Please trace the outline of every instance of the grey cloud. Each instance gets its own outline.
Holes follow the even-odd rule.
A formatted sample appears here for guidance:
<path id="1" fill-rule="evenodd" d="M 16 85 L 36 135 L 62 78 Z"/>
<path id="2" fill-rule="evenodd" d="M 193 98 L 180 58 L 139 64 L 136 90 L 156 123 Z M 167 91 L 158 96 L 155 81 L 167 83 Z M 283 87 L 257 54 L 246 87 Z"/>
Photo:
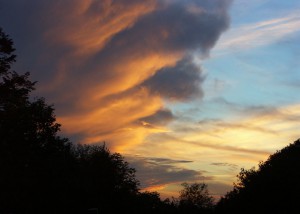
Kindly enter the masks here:
<path id="1" fill-rule="evenodd" d="M 223 109 L 227 109 L 232 111 L 236 111 L 234 112 L 237 113 L 248 115 L 254 115 L 252 116 L 259 115 L 257 116 L 262 115 L 277 113 L 275 112 L 279 111 L 275 108 L 271 106 L 261 105 L 243 105 L 233 102 L 230 101 L 222 97 L 217 97 L 212 100 L 212 103 L 214 103 L 218 105 L 223 107 Z"/>
<path id="2" fill-rule="evenodd" d="M 173 54 L 177 52 L 182 52 L 187 53 L 198 49 L 206 55 L 215 44 L 219 37 L 229 26 L 229 18 L 227 12 L 228 6 L 231 1 L 227 0 L 199 1 L 193 0 L 188 0 L 185 5 L 182 1 L 172 1 L 165 5 L 159 1 L 162 5 L 152 12 L 142 17 L 132 26 L 118 33 L 107 43 L 105 48 L 95 55 L 89 60 L 87 70 L 94 71 L 94 75 L 90 75 L 90 81 L 94 81 L 115 78 L 115 74 L 111 70 L 115 63 L 125 63 L 129 61 L 133 61 L 149 54 Z M 145 84 L 148 86 L 154 85 L 151 89 L 164 96 L 177 100 L 185 100 L 197 95 L 202 98 L 202 90 L 198 87 L 203 81 L 203 77 L 200 76 L 201 71 L 192 61 L 189 57 L 187 57 L 178 62 L 177 66 L 173 68 L 167 67 L 157 71 L 155 75 Z M 187 5 L 195 7 L 199 7 L 200 13 L 190 11 Z M 97 72 L 101 69 L 101 73 Z"/>
<path id="3" fill-rule="evenodd" d="M 234 102 L 229 101 L 223 97 L 217 97 L 213 99 L 212 102 L 217 103 L 215 104 L 221 105 L 227 108 L 231 108 L 238 109 L 239 107 L 237 103 L 232 103 Z"/>
<path id="4" fill-rule="evenodd" d="M 211 124 L 217 123 L 223 121 L 221 119 L 213 118 L 207 118 L 203 119 L 197 122 L 202 125 Z"/>
<path id="5" fill-rule="evenodd" d="M 76 33 L 76 24 L 80 27 L 84 23 L 71 23 L 79 20 L 73 20 L 71 15 L 78 1 L 64 0 L 49 1 L 43 0 L 33 0 L 22 2 L 15 0 L 4 2 L 0 6 L 2 15 L 0 23 L 4 28 L 14 39 L 18 50 L 20 70 L 25 68 L 31 71 L 35 79 L 41 82 L 41 87 L 53 81 L 62 75 L 56 72 L 63 67 L 67 72 L 68 78 L 66 78 L 47 94 L 47 98 L 54 101 L 60 106 L 69 104 L 69 110 L 73 106 L 72 102 L 80 93 L 73 93 L 94 85 L 103 85 L 116 77 L 111 68 L 117 63 L 126 63 L 128 59 L 133 60 L 138 56 L 150 53 L 171 53 L 181 51 L 185 52 L 199 49 L 203 52 L 208 52 L 214 45 L 223 31 L 229 27 L 229 19 L 227 11 L 231 0 L 210 0 L 198 1 L 194 0 L 182 1 L 157 1 L 157 9 L 150 13 L 141 17 L 130 27 L 116 34 L 107 44 L 105 48 L 92 56 L 86 61 L 82 61 L 83 64 L 77 64 L 81 60 L 71 58 L 75 48 L 67 43 L 58 43 L 46 41 L 49 30 L 53 30 L 57 26 L 61 26 L 56 29 L 74 29 L 69 32 Z M 129 1 L 120 0 L 112 2 L 108 1 L 94 1 L 83 15 L 83 21 L 91 21 L 92 14 L 104 14 L 113 5 L 117 5 L 125 10 L 130 9 L 133 5 L 142 3 L 138 1 Z M 187 72 L 187 75 L 179 75 L 179 70 L 174 74 L 186 81 L 191 81 L 191 85 L 196 84 L 192 77 L 196 77 L 197 84 L 203 80 L 193 72 Z M 188 92 L 179 94 L 183 96 L 189 96 L 189 92 L 194 93 L 195 87 L 190 87 Z M 188 8 L 198 8 L 200 12 L 193 12 Z M 153 1 L 143 1 L 144 5 L 155 1 Z M 162 78 L 166 72 L 162 72 L 158 78 Z M 110 19 L 115 12 L 104 18 Z M 195 69 L 191 64 L 188 69 Z M 55 32 L 57 36 L 63 32 Z M 55 99 L 58 95 L 63 99 Z M 179 83 L 174 76 L 173 80 Z M 101 21 L 98 26 L 101 28 Z M 87 40 L 89 35 L 85 35 Z M 188 83 L 182 86 L 186 87 Z"/>
<path id="6" fill-rule="evenodd" d="M 125 51 L 129 54 L 135 52 L 132 50 L 142 48 L 140 55 L 145 51 L 153 50 L 157 52 L 163 51 L 166 52 L 171 52 L 181 50 L 193 50 L 201 49 L 202 52 L 206 53 L 213 47 L 221 34 L 223 32 L 229 27 L 230 20 L 227 11 L 228 7 L 231 1 L 229 0 L 219 0 L 207 1 L 189 0 L 184 2 L 180 1 L 174 1 L 163 4 L 164 1 L 157 1 L 162 4 L 158 9 L 138 20 L 134 26 L 116 35 L 107 46 L 107 52 L 116 54 Z M 191 8 L 198 8 L 200 12 L 193 12 L 188 8 L 189 4 Z"/>
<path id="7" fill-rule="evenodd" d="M 96 109 L 104 108 L 103 97 L 122 93 L 141 86 L 149 88 L 152 93 L 178 101 L 184 101 L 188 99 L 203 96 L 201 85 L 204 79 L 200 68 L 195 65 L 187 56 L 193 52 L 198 51 L 206 56 L 217 41 L 220 36 L 229 26 L 228 8 L 232 0 L 143 0 L 115 0 L 92 1 L 70 0 L 28 0 L 24 1 L 14 0 L 0 1 L 0 24 L 15 42 L 18 58 L 15 68 L 18 72 L 27 71 L 32 72 L 32 79 L 38 81 L 37 91 L 56 107 L 57 115 L 71 117 L 79 114 L 83 115 Z M 136 6 L 156 4 L 156 9 L 136 16 L 133 23 L 112 33 L 105 39 L 104 46 L 92 51 L 86 45 L 105 34 L 105 24 L 120 20 L 120 15 L 129 11 Z M 133 69 L 139 69 L 139 61 L 156 56 L 159 62 L 177 56 L 172 62 L 178 61 L 177 65 L 173 67 L 157 68 L 150 79 L 144 79 L 149 76 L 142 73 L 146 70 L 134 71 L 131 77 L 136 78 L 131 85 L 115 90 L 115 86 L 130 82 L 126 77 L 130 71 L 127 66 L 134 64 Z M 149 116 L 148 120 L 158 122 L 158 117 L 171 121 L 173 116 L 165 112 L 157 112 L 158 116 Z M 85 105 L 93 94 L 97 94 L 99 99 L 90 105 Z M 82 50 L 91 51 L 86 55 L 75 55 Z M 78 11 L 84 4 L 88 4 L 88 8 Z"/>
<path id="8" fill-rule="evenodd" d="M 170 122 L 176 118 L 173 114 L 169 109 L 162 109 L 160 110 L 154 114 L 144 118 L 141 118 L 140 121 L 143 121 L 149 123 L 153 125 L 164 125 Z"/>
<path id="9" fill-rule="evenodd" d="M 193 182 L 201 180 L 212 180 L 212 177 L 206 176 L 201 171 L 197 171 L 183 168 L 176 167 L 175 164 L 180 163 L 188 163 L 191 161 L 183 160 L 175 160 L 163 158 L 157 158 L 137 157 L 131 156 L 126 158 L 129 162 L 137 171 L 136 175 L 141 182 L 142 188 L 146 188 L 152 186 L 159 185 L 163 185 L 172 183 L 176 183 L 184 181 L 188 181 Z"/>
<path id="10" fill-rule="evenodd" d="M 203 82 L 204 78 L 201 70 L 198 66 L 193 63 L 191 58 L 185 58 L 177 63 L 174 67 L 167 67 L 160 70 L 152 77 L 143 83 L 143 86 L 149 88 L 152 92 L 160 95 L 166 98 L 173 100 L 187 100 L 191 98 L 196 98 L 194 97 L 202 98 L 203 94 L 201 87 L 201 83 Z"/>
<path id="11" fill-rule="evenodd" d="M 237 169 L 238 167 L 238 165 L 229 163 L 217 162 L 213 163 L 211 163 L 211 165 L 223 167 L 228 167 L 232 169 L 233 170 Z"/>
<path id="12" fill-rule="evenodd" d="M 241 107 L 242 111 L 243 112 L 248 115 L 263 115 L 277 112 L 278 110 L 275 108 L 270 106 L 256 105 L 254 106 L 247 106 Z"/>
<path id="13" fill-rule="evenodd" d="M 232 189 L 231 185 L 216 182 L 213 177 L 209 176 L 205 176 L 205 171 L 198 171 L 181 168 L 174 166 L 175 164 L 180 163 L 189 163 L 192 161 L 186 160 L 176 160 L 165 158 L 142 157 L 138 156 L 131 156 L 126 158 L 132 167 L 134 167 L 137 171 L 136 173 L 137 177 L 141 183 L 141 188 L 146 188 L 152 186 L 156 186 L 173 183 L 178 183 L 178 185 L 183 182 L 193 183 L 196 182 L 205 182 L 209 187 L 210 192 L 213 196 L 218 198 L 223 195 L 227 192 Z M 233 164 L 223 163 L 211 163 L 214 165 L 219 166 L 238 167 Z M 230 168 L 232 171 L 237 169 Z"/>
<path id="14" fill-rule="evenodd" d="M 168 164 L 183 163 L 190 163 L 194 161 L 184 160 L 176 160 L 165 158 L 148 158 L 148 163 L 157 164 Z"/>
<path id="15" fill-rule="evenodd" d="M 297 90 L 299 90 L 300 86 L 300 81 L 296 79 L 296 81 L 294 78 L 293 80 L 287 81 L 282 82 L 283 85 L 289 87 L 291 87 Z"/>

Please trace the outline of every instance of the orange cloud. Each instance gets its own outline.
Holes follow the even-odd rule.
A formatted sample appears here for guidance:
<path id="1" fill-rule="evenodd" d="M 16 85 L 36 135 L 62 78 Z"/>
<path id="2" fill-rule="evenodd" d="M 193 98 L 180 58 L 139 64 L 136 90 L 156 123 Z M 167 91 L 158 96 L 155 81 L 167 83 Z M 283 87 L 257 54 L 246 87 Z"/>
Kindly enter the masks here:
<path id="1" fill-rule="evenodd" d="M 45 37 L 46 40 L 52 42 L 67 44 L 74 48 L 75 52 L 73 54 L 87 57 L 102 49 L 109 39 L 116 34 L 127 28 L 131 27 L 138 18 L 152 11 L 156 8 L 156 0 L 147 0 L 142 2 L 138 1 L 133 1 L 129 3 L 126 1 L 119 1 L 105 0 L 99 1 L 88 0 L 84 1 L 74 1 L 54 3 L 51 6 L 48 10 L 51 15 L 52 13 L 51 19 L 60 18 L 56 25 L 46 32 Z M 58 10 L 57 8 L 63 8 L 62 10 Z"/>
<path id="2" fill-rule="evenodd" d="M 100 84 L 94 83 L 94 81 L 100 77 L 97 77 L 100 73 L 95 72 L 96 77 L 94 76 L 88 77 L 87 83 L 92 82 L 93 84 L 84 91 L 83 92 L 82 96 L 86 97 L 85 95 L 86 93 L 90 94 L 91 100 L 92 102 L 106 96 L 123 92 L 141 84 L 145 80 L 152 76 L 158 70 L 164 67 L 173 65 L 176 61 L 182 54 L 176 54 L 166 55 L 150 53 L 142 56 L 122 56 L 118 59 L 117 64 L 113 62 L 103 68 L 102 67 L 94 68 L 97 70 L 105 69 L 109 70 L 110 74 L 106 79 L 106 81 Z M 88 102 L 84 101 L 86 103 L 90 103 Z"/>
<path id="3" fill-rule="evenodd" d="M 58 121 L 63 125 L 62 129 L 73 141 L 83 143 L 101 143 L 105 140 L 110 150 L 125 153 L 135 153 L 140 145 L 149 148 L 149 137 L 171 131 L 168 123 L 176 118 L 166 104 L 166 100 L 172 100 L 173 103 L 202 97 L 201 85 L 203 80 L 201 68 L 194 63 L 192 55 L 195 51 L 204 58 L 215 44 L 221 35 L 229 27 L 229 19 L 227 11 L 231 0 L 223 0 L 205 1 L 191 0 L 191 4 L 187 7 L 185 2 L 181 1 L 149 0 L 52 0 L 29 0 L 22 2 L 18 0 L 5 1 L 1 6 L 11 12 L 4 15 L 0 22 L 9 23 L 8 27 L 17 37 L 16 42 L 19 46 L 22 70 L 26 68 L 32 71 L 33 78 L 39 81 L 38 90 L 49 102 L 55 105 Z M 156 147 L 152 150 L 158 157 L 167 155 L 181 157 L 185 151 L 191 150 L 183 147 L 176 141 L 172 140 L 165 142 L 158 138 Z M 184 178 L 195 178 L 201 174 L 194 170 L 188 170 L 184 167 L 171 170 L 168 165 L 160 169 L 161 174 L 166 174 L 163 185 L 175 182 L 171 178 L 179 176 L 176 182 Z M 153 184 L 157 190 L 161 184 Z M 156 151 L 157 147 L 164 149 Z M 190 147 L 197 149 L 196 145 Z M 173 148 L 169 149 L 173 142 Z"/>
<path id="4" fill-rule="evenodd" d="M 83 143 L 98 143 L 104 141 L 109 142 L 112 147 L 120 152 L 121 148 L 125 145 L 129 147 L 138 143 L 142 143 L 144 137 L 150 133 L 161 132 L 167 131 L 163 128 L 155 127 L 150 128 L 138 122 L 139 119 L 153 114 L 163 107 L 163 103 L 160 97 L 156 96 L 151 96 L 146 88 L 140 88 L 128 94 L 125 93 L 123 96 L 119 96 L 103 99 L 103 106 L 99 107 L 97 104 L 92 111 L 82 113 L 76 116 L 73 115 L 59 118 L 59 122 L 64 123 L 64 132 L 71 134 L 74 133 L 83 133 L 85 137 L 82 140 Z"/>
<path id="5" fill-rule="evenodd" d="M 142 189 L 142 191 L 147 191 L 152 192 L 157 191 L 157 192 L 161 190 L 165 189 L 166 185 L 154 185 L 156 186 L 152 186 Z"/>
<path id="6" fill-rule="evenodd" d="M 218 119 L 198 122 L 194 122 L 185 120 L 171 124 L 168 133 L 154 133 L 149 135 L 142 146 L 138 145 L 124 152 L 129 152 L 148 156 L 152 155 L 153 158 L 170 158 L 182 160 L 194 160 L 191 162 L 176 163 L 176 167 L 184 167 L 185 169 L 202 170 L 205 177 L 212 176 L 212 180 L 207 180 L 199 178 L 198 180 L 214 185 L 217 181 L 225 188 L 214 187 L 213 192 L 218 196 L 226 193 L 231 187 L 236 180 L 236 176 L 242 167 L 247 169 L 258 165 L 259 161 L 265 161 L 269 155 L 282 148 L 299 137 L 300 107 L 300 104 L 286 106 L 276 109 L 262 109 L 258 112 L 252 114 L 247 110 L 239 117 L 225 123 Z M 174 183 L 161 180 L 152 185 L 154 189 L 158 186 L 163 185 L 166 187 L 160 190 L 166 194 Z M 194 177 L 189 177 L 186 181 L 195 182 Z M 212 164 L 221 161 L 223 163 L 216 164 Z M 178 183 L 175 189 L 179 189 Z"/>

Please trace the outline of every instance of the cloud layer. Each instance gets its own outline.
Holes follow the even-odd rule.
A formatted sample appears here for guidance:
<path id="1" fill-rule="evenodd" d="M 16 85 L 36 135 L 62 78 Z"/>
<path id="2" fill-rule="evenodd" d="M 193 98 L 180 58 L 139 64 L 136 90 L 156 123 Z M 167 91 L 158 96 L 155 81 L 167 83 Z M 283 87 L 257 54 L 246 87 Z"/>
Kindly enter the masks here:
<path id="1" fill-rule="evenodd" d="M 275 18 L 254 23 L 252 23 L 234 27 L 223 36 L 218 43 L 218 47 L 215 51 L 215 55 L 225 54 L 231 52 L 240 52 L 244 50 L 252 49 L 257 48 L 269 45 L 278 42 L 284 38 L 299 32 L 300 26 L 299 9 L 297 9 L 284 16 L 279 16 Z"/>
<path id="2" fill-rule="evenodd" d="M 38 91 L 55 105 L 59 120 L 63 125 L 63 131 L 80 142 L 89 143 L 95 143 L 105 141 L 114 149 L 120 151 L 131 146 L 142 142 L 147 134 L 167 131 L 162 120 L 169 121 L 173 118 L 172 112 L 165 109 L 164 100 L 169 99 L 177 102 L 196 97 L 200 99 L 202 95 L 201 84 L 204 79 L 200 69 L 189 55 L 194 52 L 201 53 L 202 57 L 206 57 L 221 35 L 230 26 L 227 11 L 231 1 L 227 0 L 145 0 L 119 1 L 105 0 L 101 1 L 91 0 L 84 1 L 78 0 L 30 0 L 22 2 L 15 0 L 11 0 L 0 3 L 1 16 L 0 24 L 9 35 L 14 39 L 19 59 L 16 67 L 18 71 L 31 71 L 34 80 L 38 80 Z"/>

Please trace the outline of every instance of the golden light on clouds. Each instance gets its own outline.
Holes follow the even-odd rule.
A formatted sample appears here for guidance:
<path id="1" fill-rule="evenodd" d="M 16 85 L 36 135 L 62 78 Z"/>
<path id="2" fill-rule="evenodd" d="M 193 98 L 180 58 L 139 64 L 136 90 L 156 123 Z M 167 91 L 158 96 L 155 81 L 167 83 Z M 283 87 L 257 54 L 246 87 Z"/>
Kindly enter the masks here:
<path id="1" fill-rule="evenodd" d="M 85 133 L 87 137 L 83 139 L 83 143 L 101 143 L 105 138 L 105 141 L 112 142 L 117 145 L 124 146 L 124 143 L 135 144 L 142 142 L 142 138 L 149 132 L 156 132 L 160 129 L 153 129 L 146 128 L 140 123 L 138 123 L 139 119 L 153 114 L 163 107 L 162 101 L 160 97 L 156 96 L 151 96 L 147 90 L 143 88 L 139 89 L 140 90 L 133 91 L 129 94 L 125 94 L 125 96 L 119 96 L 115 98 L 112 98 L 108 101 L 104 101 L 105 105 L 101 108 L 96 108 L 95 110 L 82 115 L 67 117 L 63 117 L 59 118 L 60 123 L 65 124 L 65 127 L 64 131 L 70 134 L 75 133 Z M 76 122 L 80 120 L 80 124 Z"/>
<path id="2" fill-rule="evenodd" d="M 292 142 L 299 137 L 300 107 L 299 103 L 294 105 L 286 106 L 276 109 L 272 109 L 249 115 L 247 111 L 242 115 L 234 120 L 224 122 L 220 120 L 208 120 L 206 123 L 201 120 L 201 124 L 188 122 L 187 121 L 173 124 L 169 126 L 169 132 L 163 133 L 154 133 L 147 137 L 143 145 L 138 145 L 130 151 L 126 150 L 123 152 L 130 152 L 158 157 L 166 157 L 177 160 L 194 160 L 190 163 L 178 163 L 175 165 L 184 168 L 204 171 L 204 175 L 213 177 L 212 180 L 202 180 L 213 185 L 219 182 L 220 187 L 212 191 L 216 194 L 223 188 L 223 194 L 230 189 L 232 185 L 236 180 L 236 175 L 242 167 L 248 169 L 258 165 L 259 161 L 265 161 L 271 154 Z M 174 185 L 174 183 L 164 183 L 163 192 L 168 192 L 169 185 Z M 175 189 L 167 195 L 178 195 L 178 189 Z M 150 147 L 155 153 L 148 153 Z M 180 183 L 181 182 L 177 182 L 177 187 Z"/>
<path id="3" fill-rule="evenodd" d="M 65 91 L 55 98 L 55 103 L 62 103 L 64 111 L 59 117 L 59 122 L 64 124 L 63 133 L 77 136 L 81 143 L 100 143 L 104 141 L 108 142 L 109 146 L 117 151 L 123 151 L 130 149 L 134 145 L 142 144 L 147 136 L 153 133 L 162 133 L 168 131 L 167 127 L 158 126 L 150 123 L 146 126 L 140 123 L 141 119 L 155 114 L 165 107 L 164 96 L 174 96 L 174 101 L 183 100 L 193 95 L 203 96 L 199 85 L 202 81 L 201 69 L 194 66 L 192 60 L 185 58 L 190 48 L 189 43 L 193 43 L 205 52 L 210 48 L 219 35 L 227 25 L 226 21 L 222 23 L 223 27 L 212 34 L 217 34 L 211 38 L 203 34 L 199 40 L 193 36 L 189 39 L 184 37 L 191 37 L 187 32 L 182 32 L 178 23 L 174 20 L 178 5 L 173 8 L 173 4 L 150 0 L 145 2 L 135 1 L 130 3 L 123 1 L 116 2 L 106 1 L 100 3 L 89 1 L 84 3 L 75 1 L 68 13 L 55 12 L 57 17 L 63 17 L 60 21 L 54 24 L 46 22 L 49 26 L 44 34 L 44 38 L 54 45 L 66 47 L 65 53 L 57 65 L 53 81 L 42 86 L 42 92 Z M 197 16 L 206 16 L 204 3 L 202 13 L 195 13 L 184 7 L 180 10 L 187 21 L 194 21 L 193 25 L 200 27 L 207 27 L 204 23 L 195 21 Z M 172 75 L 172 70 L 176 71 L 173 75 L 177 82 L 171 82 L 164 87 L 167 76 Z M 157 14 L 165 18 L 157 19 L 153 14 Z M 163 86 L 157 90 L 156 84 Z M 164 74 L 160 76 L 155 75 L 160 72 Z M 153 27 L 153 31 L 146 27 Z M 181 37 L 185 44 L 181 44 Z M 184 63 L 178 64 L 183 59 Z M 188 73 L 191 68 L 193 73 Z M 194 32 L 192 28 L 187 30 Z M 225 10 L 220 12 L 226 14 Z M 143 83 L 147 81 L 147 86 Z M 68 106 L 64 105 L 68 101 Z M 175 34 L 179 33 L 179 37 Z"/>
<path id="4" fill-rule="evenodd" d="M 76 50 L 72 53 L 81 57 L 87 57 L 102 49 L 107 42 L 116 34 L 127 28 L 131 27 L 138 18 L 152 11 L 156 8 L 156 0 L 147 0 L 142 2 L 134 1 L 132 4 L 125 1 L 120 1 L 114 2 L 111 0 L 102 0 L 100 3 L 93 0 L 88 0 L 86 1 L 74 1 L 68 4 L 67 12 L 64 10 L 57 10 L 57 8 L 65 8 L 65 3 L 59 3 L 50 7 L 48 12 L 52 14 L 51 18 L 56 17 L 60 17 L 60 21 L 45 34 L 47 41 L 68 44 Z"/>
<path id="5" fill-rule="evenodd" d="M 149 55 L 145 55 L 141 57 L 135 56 L 127 56 L 123 58 L 119 58 L 116 63 L 112 62 L 112 66 L 105 66 L 104 68 L 110 71 L 109 77 L 107 77 L 106 81 L 98 85 L 93 83 L 93 86 L 87 88 L 82 96 L 85 96 L 86 93 L 90 94 L 91 100 L 89 101 L 94 102 L 100 99 L 105 96 L 123 92 L 141 84 L 143 81 L 151 77 L 158 70 L 166 66 L 172 66 L 176 61 L 181 54 L 173 55 L 161 55 L 150 53 Z M 90 81 L 93 82 L 96 77 L 89 77 Z M 103 68 L 99 67 L 94 69 L 101 71 Z M 85 100 L 83 104 L 87 103 Z M 128 96 L 132 96 L 129 93 Z"/>
<path id="6" fill-rule="evenodd" d="M 159 192 L 161 190 L 165 189 L 166 185 L 153 185 L 155 186 L 151 186 L 143 189 L 143 191 L 156 192 L 154 191 Z"/>

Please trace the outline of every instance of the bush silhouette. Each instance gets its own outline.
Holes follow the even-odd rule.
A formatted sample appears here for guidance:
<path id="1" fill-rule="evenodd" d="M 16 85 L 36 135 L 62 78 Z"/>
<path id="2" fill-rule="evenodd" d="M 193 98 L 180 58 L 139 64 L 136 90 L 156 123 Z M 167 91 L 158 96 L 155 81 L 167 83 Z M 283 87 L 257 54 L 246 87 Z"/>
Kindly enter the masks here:
<path id="1" fill-rule="evenodd" d="M 218 213 L 298 213 L 300 209 L 298 202 L 300 187 L 300 140 L 298 140 L 288 146 L 270 156 L 266 162 L 260 162 L 258 169 L 253 168 L 248 170 L 242 169 L 238 176 L 238 182 L 234 185 L 234 189 L 225 195 L 218 203 L 217 208 Z"/>

